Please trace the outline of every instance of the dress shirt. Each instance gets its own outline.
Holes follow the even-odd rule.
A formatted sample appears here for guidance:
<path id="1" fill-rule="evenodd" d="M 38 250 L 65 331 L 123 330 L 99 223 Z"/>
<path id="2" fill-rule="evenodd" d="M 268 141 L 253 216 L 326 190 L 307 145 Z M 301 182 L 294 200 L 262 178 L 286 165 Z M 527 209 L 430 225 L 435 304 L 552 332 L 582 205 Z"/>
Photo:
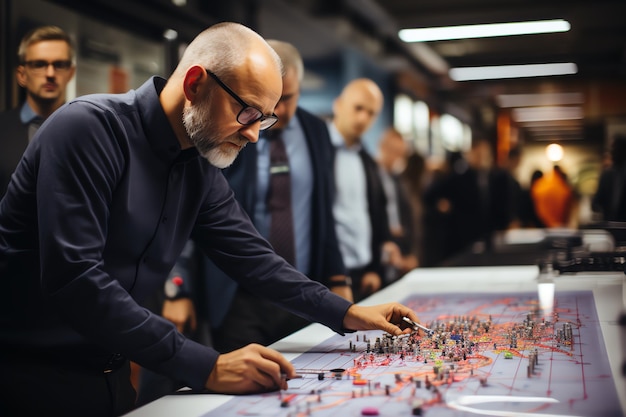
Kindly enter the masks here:
<path id="1" fill-rule="evenodd" d="M 220 170 L 199 156 L 195 148 L 182 150 L 158 99 L 166 81 L 155 76 L 137 90 L 117 95 L 101 94 L 81 97 L 69 102 L 50 116 L 27 150 L 16 170 L 14 184 L 0 202 L 0 275 L 5 293 L 10 294 L 0 306 L 0 356 L 4 349 L 28 349 L 35 352 L 53 348 L 95 356 L 105 353 L 120 353 L 143 366 L 166 375 L 196 389 L 202 389 L 219 355 L 215 350 L 185 338 L 172 324 L 142 308 L 138 303 L 162 285 L 190 236 L 202 250 L 241 285 L 312 321 L 318 321 L 342 333 L 342 321 L 350 303 L 296 271 L 272 251 L 266 240 L 261 237 L 235 199 L 232 191 Z"/>
<path id="2" fill-rule="evenodd" d="M 290 165 L 292 209 L 294 220 L 294 231 L 296 255 L 296 268 L 301 272 L 308 275 L 311 255 L 311 230 L 312 224 L 311 219 L 313 183 L 313 171 L 309 151 L 303 130 L 297 117 L 292 117 L 282 134 Z M 269 240 L 269 235 L 271 216 L 267 209 L 267 196 L 269 185 L 269 168 L 270 162 L 269 147 L 269 141 L 262 131 L 257 146 L 258 153 L 257 166 L 257 193 L 254 214 L 254 223 L 262 236 Z"/>
<path id="3" fill-rule="evenodd" d="M 389 225 L 391 230 L 397 230 L 402 229 L 402 223 L 400 217 L 399 198 L 394 179 L 391 174 L 381 167 L 379 167 L 379 172 L 381 180 L 387 199 L 386 209 L 389 220 Z"/>
<path id="4" fill-rule="evenodd" d="M 23 124 L 27 124 L 29 123 L 34 119 L 39 117 L 30 106 L 26 100 L 20 109 L 20 119 Z"/>
<path id="5" fill-rule="evenodd" d="M 30 142 L 40 126 L 43 123 L 44 119 L 40 116 L 34 112 L 34 111 L 30 106 L 26 100 L 20 110 L 20 120 L 24 125 L 28 125 L 28 142 Z"/>
<path id="6" fill-rule="evenodd" d="M 345 143 L 343 138 L 332 122 L 329 126 L 330 137 L 335 149 L 334 171 L 335 183 L 335 197 L 333 211 L 336 223 L 337 238 L 346 268 L 350 269 L 361 268 L 369 264 L 372 259 L 371 247 L 372 241 L 372 230 L 369 215 L 366 174 L 360 154 L 362 146 L 358 144 L 348 147 Z"/>

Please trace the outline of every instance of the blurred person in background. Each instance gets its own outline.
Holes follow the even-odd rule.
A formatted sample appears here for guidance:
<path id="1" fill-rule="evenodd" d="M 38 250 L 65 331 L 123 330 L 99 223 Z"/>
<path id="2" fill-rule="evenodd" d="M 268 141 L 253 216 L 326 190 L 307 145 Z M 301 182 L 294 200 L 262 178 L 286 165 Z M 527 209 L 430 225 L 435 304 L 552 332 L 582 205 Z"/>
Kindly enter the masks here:
<path id="1" fill-rule="evenodd" d="M 299 51 L 290 43 L 272 39 L 267 41 L 281 58 L 284 69 L 282 94 L 274 111 L 280 119 L 272 128 L 261 134 L 257 144 L 243 150 L 233 165 L 225 170 L 224 174 L 235 192 L 235 196 L 251 218 L 258 231 L 268 239 L 278 253 L 303 274 L 326 285 L 335 293 L 349 300 L 353 300 L 351 284 L 339 250 L 332 210 L 333 190 L 331 163 L 333 150 L 325 121 L 298 106 L 301 84 L 304 77 L 304 65 Z M 208 293 L 212 300 L 211 324 L 214 328 L 214 346 L 220 351 L 229 351 L 253 342 L 268 345 L 302 328 L 310 322 L 283 310 L 234 283 L 213 265 L 204 272 L 210 284 Z M 290 222 L 290 227 L 280 233 L 289 233 L 289 239 L 281 243 L 273 235 L 272 226 L 274 222 Z M 277 160 L 274 141 L 280 141 L 284 144 L 285 160 Z M 276 201 L 281 201 L 290 206 L 290 214 L 284 218 Z M 288 183 L 275 184 L 272 176 L 288 177 Z M 220 297 L 215 297 L 217 287 L 221 289 Z M 225 299 L 224 294 L 233 293 L 232 297 Z M 290 247 L 283 246 L 288 241 Z"/>
<path id="2" fill-rule="evenodd" d="M 337 236 L 344 263 L 352 280 L 353 297 L 358 301 L 379 290 L 384 284 L 385 264 L 401 265 L 401 256 L 399 248 L 392 242 L 387 215 L 387 202 L 377 163 L 361 144 L 362 135 L 372 126 L 383 106 L 383 93 L 375 82 L 366 78 L 359 78 L 348 83 L 333 103 L 333 119 L 329 124 L 329 130 L 334 150 L 334 163 L 335 195 L 333 211 L 335 216 Z"/>
<path id="3" fill-rule="evenodd" d="M 27 146 L 44 120 L 65 103 L 67 86 L 75 74 L 73 42 L 67 33 L 57 26 L 42 26 L 29 31 L 21 40 L 18 50 L 18 65 L 16 71 L 17 84 L 25 90 L 25 101 L 21 106 L 0 114 L 0 129 L 2 136 L 0 143 L 0 199 L 6 191 L 12 174 Z"/>
<path id="4" fill-rule="evenodd" d="M 620 134 L 615 135 L 611 145 L 610 156 L 611 163 L 606 166 L 601 173 L 598 184 L 597 190 L 592 199 L 592 207 L 593 211 L 600 213 L 603 221 L 613 221 L 622 222 L 626 221 L 626 135 Z"/>
<path id="5" fill-rule="evenodd" d="M 520 217 L 520 224 L 522 228 L 542 228 L 546 226 L 543 223 L 539 218 L 535 209 L 534 202 L 532 196 L 532 189 L 537 181 L 543 176 L 543 172 L 540 170 L 536 170 L 532 172 L 528 187 L 522 189 L 520 199 L 519 213 Z"/>
<path id="6" fill-rule="evenodd" d="M 538 217 L 545 226 L 549 228 L 558 228 L 569 227 L 571 223 L 574 206 L 574 193 L 570 185 L 567 180 L 567 177 L 559 165 L 554 165 L 552 170 L 545 174 L 535 182 L 531 190 L 531 194 L 536 212 Z"/>
<path id="7" fill-rule="evenodd" d="M 401 133 L 393 128 L 387 128 L 379 142 L 377 160 L 380 170 L 380 174 L 387 201 L 387 212 L 392 241 L 398 245 L 401 253 L 401 265 L 395 267 L 388 265 L 385 279 L 386 283 L 390 283 L 418 266 L 418 258 L 415 249 L 418 238 L 414 232 L 415 211 L 407 185 L 403 180 L 402 173 L 407 169 L 409 145 L 404 139 Z"/>
<path id="8" fill-rule="evenodd" d="M 501 171 L 502 179 L 506 185 L 507 189 L 507 198 L 501 202 L 505 205 L 505 213 L 503 213 L 506 217 L 502 219 L 501 229 L 521 228 L 521 213 L 520 213 L 522 197 L 522 188 L 516 177 L 516 172 L 521 162 L 522 153 L 520 148 L 516 146 L 509 150 L 505 164 Z"/>
<path id="9" fill-rule="evenodd" d="M 455 153 L 449 159 L 449 171 L 438 180 L 433 182 L 425 192 L 424 199 L 425 203 L 444 216 L 445 229 L 441 231 L 443 235 L 443 252 L 439 258 L 444 261 L 466 250 L 482 252 L 491 242 L 491 233 L 497 230 L 505 230 L 509 225 L 508 201 L 510 193 L 506 178 L 501 171 L 493 167 L 493 152 L 489 141 L 480 139 L 472 142 L 472 146 L 466 154 Z"/>
<path id="10" fill-rule="evenodd" d="M 407 190 L 413 213 L 413 227 L 412 234 L 414 238 L 411 251 L 416 257 L 418 265 L 421 265 L 424 249 L 424 239 L 423 220 L 424 216 L 423 193 L 424 187 L 428 177 L 426 158 L 415 149 L 411 149 L 407 158 L 406 168 L 402 172 L 400 176 L 401 181 Z"/>
<path id="11" fill-rule="evenodd" d="M 435 191 L 443 179 L 450 175 L 452 168 L 454 159 L 462 157 L 460 153 L 447 153 L 445 158 L 437 156 L 430 156 L 425 160 L 424 169 L 424 177 L 423 184 L 420 196 L 421 200 L 422 214 L 420 224 L 422 233 L 420 257 L 419 259 L 421 267 L 431 267 L 438 266 L 443 260 L 445 253 L 445 248 L 448 223 L 447 225 L 448 212 L 447 201 L 442 201 L 443 207 L 438 205 L 439 202 L 435 196 Z"/>

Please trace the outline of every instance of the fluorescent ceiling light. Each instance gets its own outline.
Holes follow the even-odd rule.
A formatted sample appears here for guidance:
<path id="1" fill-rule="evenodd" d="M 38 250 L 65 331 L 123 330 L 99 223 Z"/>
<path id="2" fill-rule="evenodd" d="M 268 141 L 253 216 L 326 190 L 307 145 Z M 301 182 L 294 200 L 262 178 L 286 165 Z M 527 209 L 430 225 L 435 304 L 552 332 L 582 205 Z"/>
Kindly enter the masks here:
<path id="1" fill-rule="evenodd" d="M 584 97 L 582 93 L 573 92 L 575 93 L 548 93 L 526 94 L 502 94 L 497 96 L 497 100 L 500 107 L 504 108 L 517 107 L 526 107 L 552 105 L 563 105 L 580 104 L 584 102 Z"/>
<path id="2" fill-rule="evenodd" d="M 581 108 L 577 106 L 554 106 L 552 107 L 539 107 L 519 108 L 513 109 L 512 115 L 514 120 L 519 123 L 523 123 L 543 121 L 566 120 L 575 120 L 583 118 L 583 113 Z"/>
<path id="3" fill-rule="evenodd" d="M 450 78 L 456 81 L 485 80 L 490 79 L 515 78 L 561 75 L 575 74 L 578 72 L 576 64 L 572 63 L 553 63 L 549 64 L 536 64 L 495 66 L 451 68 L 449 74 Z"/>
<path id="4" fill-rule="evenodd" d="M 403 29 L 398 32 L 398 36 L 405 42 L 421 42 L 460 39 L 519 35 L 545 33 L 565 32 L 570 30 L 571 26 L 568 21 L 561 19 L 554 20 L 485 24 L 442 27 L 423 28 Z"/>

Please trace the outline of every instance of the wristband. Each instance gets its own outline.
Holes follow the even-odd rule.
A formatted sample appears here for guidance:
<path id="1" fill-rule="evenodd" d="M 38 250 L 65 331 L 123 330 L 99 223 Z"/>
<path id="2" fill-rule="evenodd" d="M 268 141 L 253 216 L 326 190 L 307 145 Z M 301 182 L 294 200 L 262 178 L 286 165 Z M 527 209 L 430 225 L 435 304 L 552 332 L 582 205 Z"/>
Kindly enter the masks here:
<path id="1" fill-rule="evenodd" d="M 341 280 L 335 280 L 329 281 L 328 286 L 330 288 L 332 288 L 342 286 L 352 286 L 352 281 L 350 277 L 346 277 L 345 279 Z"/>
<path id="2" fill-rule="evenodd" d="M 164 291 L 167 299 L 176 299 L 180 295 L 181 291 L 181 285 L 183 284 L 183 280 L 181 276 L 176 275 L 168 279 L 165 283 Z"/>

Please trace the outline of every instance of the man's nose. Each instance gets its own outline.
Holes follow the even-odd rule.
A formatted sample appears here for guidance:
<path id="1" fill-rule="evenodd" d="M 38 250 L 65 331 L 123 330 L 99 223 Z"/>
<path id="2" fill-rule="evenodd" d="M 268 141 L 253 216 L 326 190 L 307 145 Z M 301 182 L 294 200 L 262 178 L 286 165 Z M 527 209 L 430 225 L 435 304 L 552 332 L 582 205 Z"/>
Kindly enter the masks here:
<path id="1" fill-rule="evenodd" d="M 49 63 L 46 67 L 45 71 L 45 75 L 48 77 L 53 77 L 56 75 L 55 70 L 56 72 L 54 65 L 51 63 Z"/>
<path id="2" fill-rule="evenodd" d="M 260 121 L 242 127 L 239 131 L 243 137 L 247 139 L 250 143 L 254 143 L 258 142 L 259 135 L 260 129 Z"/>

